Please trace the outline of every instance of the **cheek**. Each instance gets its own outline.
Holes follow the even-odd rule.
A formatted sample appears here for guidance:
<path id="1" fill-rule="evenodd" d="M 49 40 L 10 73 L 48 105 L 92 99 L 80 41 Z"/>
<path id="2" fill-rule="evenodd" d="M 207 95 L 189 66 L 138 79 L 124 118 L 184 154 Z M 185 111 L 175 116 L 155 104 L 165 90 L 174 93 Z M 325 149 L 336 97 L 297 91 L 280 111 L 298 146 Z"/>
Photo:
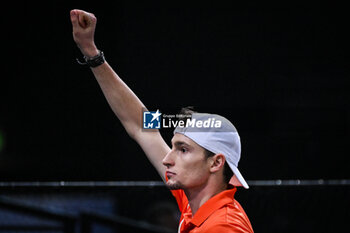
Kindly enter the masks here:
<path id="1" fill-rule="evenodd" d="M 195 161 L 197 162 L 187 163 L 189 164 L 184 164 L 183 169 L 183 174 L 186 181 L 197 182 L 201 181 L 206 179 L 209 173 L 205 162 L 201 161 Z"/>

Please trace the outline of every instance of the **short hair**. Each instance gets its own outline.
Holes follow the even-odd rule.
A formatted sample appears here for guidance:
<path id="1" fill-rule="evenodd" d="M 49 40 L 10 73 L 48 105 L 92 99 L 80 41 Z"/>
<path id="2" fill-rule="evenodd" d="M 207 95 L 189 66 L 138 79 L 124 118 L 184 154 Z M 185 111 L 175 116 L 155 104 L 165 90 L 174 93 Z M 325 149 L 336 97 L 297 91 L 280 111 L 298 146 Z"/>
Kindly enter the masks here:
<path id="1" fill-rule="evenodd" d="M 225 184 L 228 184 L 234 174 L 232 170 L 229 166 L 227 162 L 225 161 L 224 165 L 223 174 Z M 190 118 L 187 116 L 192 116 L 193 113 L 196 113 L 196 111 L 194 111 L 194 107 L 193 106 L 189 106 L 187 107 L 183 107 L 180 111 L 180 115 L 182 115 L 186 116 L 185 119 L 186 119 Z M 215 155 L 216 154 L 204 148 L 205 152 L 206 159 L 207 159 Z"/>

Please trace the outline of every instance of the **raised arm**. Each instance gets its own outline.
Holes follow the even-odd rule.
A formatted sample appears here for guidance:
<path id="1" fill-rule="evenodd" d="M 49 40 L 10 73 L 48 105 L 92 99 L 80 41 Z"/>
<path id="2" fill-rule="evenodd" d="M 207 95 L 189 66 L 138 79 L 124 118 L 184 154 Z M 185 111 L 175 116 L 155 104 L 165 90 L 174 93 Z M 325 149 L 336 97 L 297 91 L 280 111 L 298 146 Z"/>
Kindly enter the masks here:
<path id="1" fill-rule="evenodd" d="M 164 180 L 165 172 L 165 167 L 161 162 L 170 149 L 163 139 L 158 131 L 146 132 L 142 131 L 142 113 L 145 107 L 139 99 L 133 92 L 121 79 L 114 71 L 108 63 L 104 61 L 104 63 L 91 69 L 102 90 L 104 95 L 113 111 L 119 119 L 129 135 L 140 145 L 150 161 Z M 80 10 L 72 10 L 70 13 L 71 20 L 73 28 L 73 38 L 83 55 L 89 58 L 96 56 L 99 52 L 94 42 L 94 35 L 97 19 L 93 14 Z"/>

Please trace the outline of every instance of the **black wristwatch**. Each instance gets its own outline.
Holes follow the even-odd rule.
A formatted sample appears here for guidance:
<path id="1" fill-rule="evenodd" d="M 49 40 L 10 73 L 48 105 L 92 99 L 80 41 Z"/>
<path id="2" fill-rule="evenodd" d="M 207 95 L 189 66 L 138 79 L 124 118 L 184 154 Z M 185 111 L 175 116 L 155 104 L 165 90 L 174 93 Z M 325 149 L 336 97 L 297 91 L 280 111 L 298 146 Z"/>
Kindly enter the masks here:
<path id="1" fill-rule="evenodd" d="M 78 63 L 78 64 L 83 65 L 87 65 L 91 67 L 96 67 L 104 63 L 105 61 L 104 53 L 103 52 L 99 50 L 98 54 L 97 55 L 93 57 L 89 57 L 85 56 L 83 57 L 84 61 L 85 62 L 81 62 L 77 57 L 76 59 Z"/>

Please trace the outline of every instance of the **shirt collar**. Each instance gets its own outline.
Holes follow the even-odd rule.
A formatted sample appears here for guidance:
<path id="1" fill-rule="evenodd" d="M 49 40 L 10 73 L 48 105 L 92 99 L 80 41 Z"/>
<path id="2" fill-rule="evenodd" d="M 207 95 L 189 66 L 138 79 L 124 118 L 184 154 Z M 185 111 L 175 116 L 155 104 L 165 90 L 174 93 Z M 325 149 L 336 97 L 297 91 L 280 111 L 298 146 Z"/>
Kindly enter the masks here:
<path id="1" fill-rule="evenodd" d="M 211 198 L 207 201 L 201 206 L 193 217 L 190 222 L 198 227 L 199 226 L 215 211 L 220 208 L 229 203 L 232 203 L 234 199 L 234 195 L 237 189 L 236 188 L 231 186 L 230 189 L 223 191 L 216 195 Z"/>

